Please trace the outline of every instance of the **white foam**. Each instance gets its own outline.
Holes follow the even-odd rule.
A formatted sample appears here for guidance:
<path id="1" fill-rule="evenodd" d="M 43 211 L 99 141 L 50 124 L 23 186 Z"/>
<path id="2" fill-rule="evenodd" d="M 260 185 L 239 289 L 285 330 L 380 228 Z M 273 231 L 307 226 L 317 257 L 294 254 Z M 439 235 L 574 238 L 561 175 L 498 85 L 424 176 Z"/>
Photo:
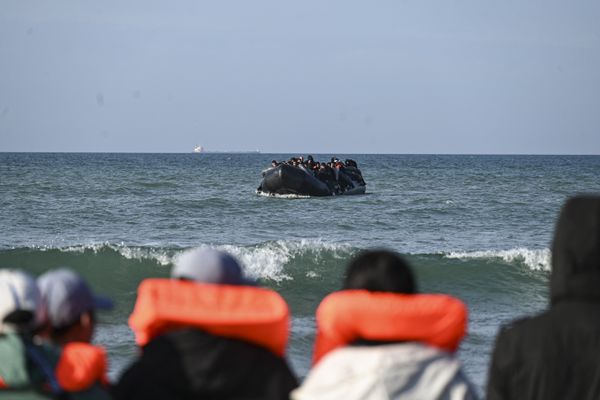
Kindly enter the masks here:
<path id="1" fill-rule="evenodd" d="M 503 250 L 491 250 L 468 252 L 453 252 L 443 255 L 448 258 L 465 259 L 499 258 L 509 263 L 520 262 L 524 264 L 532 270 L 539 271 L 551 271 L 551 253 L 549 249 L 538 249 L 516 248 L 515 249 Z"/>
<path id="2" fill-rule="evenodd" d="M 216 248 L 230 253 L 240 260 L 246 269 L 246 273 L 254 278 L 265 278 L 277 281 L 288 280 L 293 278 L 285 272 L 285 266 L 293 258 L 311 251 L 314 252 L 315 259 L 318 260 L 322 251 L 331 251 L 334 258 L 343 258 L 345 253 L 349 251 L 350 247 L 345 245 L 326 243 L 316 240 L 287 241 L 281 240 L 261 244 L 257 246 L 245 247 L 230 245 L 217 246 Z"/>
<path id="3" fill-rule="evenodd" d="M 266 279 L 278 281 L 294 279 L 285 269 L 286 265 L 294 258 L 300 256 L 308 256 L 314 258 L 313 263 L 317 264 L 321 259 L 323 252 L 327 252 L 327 256 L 337 259 L 342 259 L 348 256 L 352 249 L 348 244 L 327 243 L 320 240 L 308 240 L 292 241 L 278 240 L 248 246 L 230 245 L 221 245 L 199 244 L 199 248 L 208 247 L 228 252 L 238 259 L 244 267 L 246 274 L 255 279 Z M 177 248 L 130 246 L 121 243 L 117 244 L 104 242 L 99 243 L 76 245 L 61 248 L 51 247 L 36 247 L 40 250 L 45 251 L 54 249 L 66 252 L 83 253 L 91 250 L 95 255 L 108 249 L 116 252 L 121 256 L 129 260 L 144 261 L 148 260 L 165 266 L 172 265 L 178 256 L 187 249 Z M 317 277 L 309 272 L 307 277 Z"/>
<path id="4" fill-rule="evenodd" d="M 146 247 L 132 246 L 128 246 L 123 243 L 117 244 L 113 244 L 106 242 L 102 242 L 100 243 L 85 244 L 79 245 L 74 245 L 62 248 L 49 246 L 41 246 L 36 248 L 42 251 L 57 250 L 74 253 L 83 253 L 87 251 L 91 251 L 95 254 L 107 249 L 113 250 L 118 253 L 123 257 L 130 260 L 138 260 L 136 261 L 150 260 L 162 265 L 167 265 L 172 264 L 175 254 L 168 254 L 173 252 L 162 248 Z"/>
<path id="5" fill-rule="evenodd" d="M 152 260 L 163 266 L 167 265 L 172 264 L 175 255 L 169 255 L 165 250 L 156 248 L 124 247 L 117 247 L 109 246 L 114 250 L 127 259 L 131 259 L 141 261 L 147 259 Z"/>
<path id="6" fill-rule="evenodd" d="M 265 197 L 272 197 L 286 199 L 304 199 L 312 197 L 308 195 L 290 194 L 279 194 L 269 193 L 258 190 L 256 192 L 257 195 Z"/>

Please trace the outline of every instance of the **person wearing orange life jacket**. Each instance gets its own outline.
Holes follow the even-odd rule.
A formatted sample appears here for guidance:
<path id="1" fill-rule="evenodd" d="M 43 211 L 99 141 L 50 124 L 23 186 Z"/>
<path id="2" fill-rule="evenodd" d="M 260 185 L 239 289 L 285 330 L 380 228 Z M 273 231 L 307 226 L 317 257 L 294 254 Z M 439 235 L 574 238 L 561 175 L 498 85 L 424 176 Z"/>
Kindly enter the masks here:
<path id="1" fill-rule="evenodd" d="M 183 253 L 176 261 L 170 279 L 147 279 L 140 284 L 135 307 L 129 321 L 143 354 L 123 374 L 113 393 L 116 399 L 268 399 L 288 399 L 290 391 L 297 386 L 297 381 L 284 358 L 289 332 L 289 312 L 286 302 L 274 291 L 259 287 L 257 283 L 244 277 L 237 261 L 227 253 L 210 249 L 194 249 Z"/>
<path id="2" fill-rule="evenodd" d="M 103 399 L 110 398 L 108 380 L 106 375 L 107 363 L 104 349 L 91 344 L 96 319 L 95 315 L 96 311 L 112 309 L 113 305 L 112 301 L 105 297 L 95 295 L 82 277 L 72 270 L 62 268 L 46 272 L 38 278 L 38 284 L 46 307 L 47 321 L 46 327 L 40 333 L 47 341 L 61 349 L 60 357 L 55 368 L 55 372 L 58 382 L 63 390 L 68 392 L 70 398 Z"/>
<path id="3" fill-rule="evenodd" d="M 453 355 L 466 331 L 467 313 L 465 305 L 457 299 L 445 295 L 417 294 L 415 281 L 408 265 L 396 253 L 384 250 L 365 251 L 351 261 L 348 267 L 343 290 L 329 295 L 322 301 L 316 312 L 317 332 L 313 357 L 314 365 L 302 385 L 290 394 L 293 400 L 344 399 L 348 400 L 403 399 L 476 399 L 475 390 L 464 375 L 459 362 Z"/>

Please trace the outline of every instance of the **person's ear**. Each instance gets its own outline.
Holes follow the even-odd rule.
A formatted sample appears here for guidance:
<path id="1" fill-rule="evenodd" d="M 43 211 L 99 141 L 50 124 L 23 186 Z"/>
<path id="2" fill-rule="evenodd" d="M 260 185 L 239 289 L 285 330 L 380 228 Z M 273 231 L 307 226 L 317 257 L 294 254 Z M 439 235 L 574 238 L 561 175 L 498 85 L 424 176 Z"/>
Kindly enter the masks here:
<path id="1" fill-rule="evenodd" d="M 84 312 L 86 313 L 81 314 L 80 318 L 80 322 L 81 326 L 86 327 L 92 327 L 94 322 L 92 317 L 90 313 L 88 312 Z"/>

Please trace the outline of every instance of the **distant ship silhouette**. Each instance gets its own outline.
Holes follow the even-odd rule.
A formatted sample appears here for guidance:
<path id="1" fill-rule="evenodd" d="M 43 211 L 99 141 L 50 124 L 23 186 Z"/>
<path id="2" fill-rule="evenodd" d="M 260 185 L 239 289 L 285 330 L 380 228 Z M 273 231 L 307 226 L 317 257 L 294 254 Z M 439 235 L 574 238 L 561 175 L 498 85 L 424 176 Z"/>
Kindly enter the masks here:
<path id="1" fill-rule="evenodd" d="M 198 145 L 194 147 L 193 152 L 194 153 L 214 153 L 231 154 L 242 153 L 242 154 L 246 153 L 255 154 L 261 154 L 260 150 L 246 151 L 238 151 L 234 150 L 222 151 L 207 151 L 203 146 L 199 145 Z"/>

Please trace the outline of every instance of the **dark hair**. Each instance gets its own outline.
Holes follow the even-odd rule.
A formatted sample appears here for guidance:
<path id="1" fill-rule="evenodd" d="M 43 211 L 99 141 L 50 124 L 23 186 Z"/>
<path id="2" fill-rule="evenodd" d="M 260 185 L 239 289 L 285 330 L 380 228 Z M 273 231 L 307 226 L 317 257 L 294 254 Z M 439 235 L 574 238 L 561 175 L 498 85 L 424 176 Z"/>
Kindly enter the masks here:
<path id="1" fill-rule="evenodd" d="M 92 309 L 80 314 L 72 321 L 61 326 L 53 326 L 52 328 L 51 337 L 55 340 L 57 340 L 66 334 L 74 327 L 80 324 L 81 316 L 86 313 L 89 314 L 90 318 L 93 323 L 96 323 L 97 319 L 95 310 Z"/>
<path id="2" fill-rule="evenodd" d="M 31 323 L 34 319 L 34 315 L 32 311 L 26 310 L 14 310 L 8 314 L 4 317 L 3 322 L 19 325 L 25 325 Z"/>
<path id="3" fill-rule="evenodd" d="M 410 267 L 400 255 L 395 252 L 387 250 L 369 250 L 361 253 L 351 260 L 347 268 L 343 289 L 361 289 L 378 292 L 388 292 L 412 294 L 417 292 L 417 286 L 412 272 Z"/>

